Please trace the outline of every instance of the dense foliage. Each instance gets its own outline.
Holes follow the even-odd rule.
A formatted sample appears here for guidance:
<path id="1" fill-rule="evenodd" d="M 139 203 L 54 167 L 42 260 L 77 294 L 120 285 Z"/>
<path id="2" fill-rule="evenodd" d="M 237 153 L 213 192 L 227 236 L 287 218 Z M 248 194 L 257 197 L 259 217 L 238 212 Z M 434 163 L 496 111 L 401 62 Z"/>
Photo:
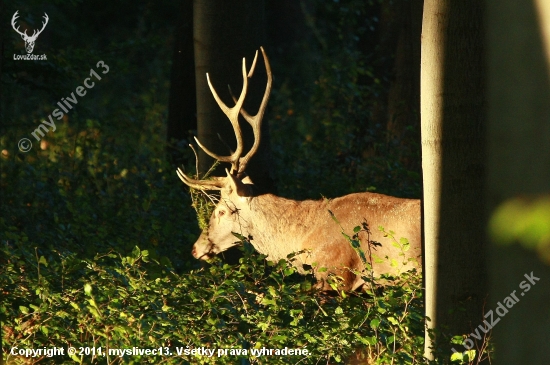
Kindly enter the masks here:
<path id="1" fill-rule="evenodd" d="M 423 344 L 422 292 L 419 274 L 406 273 L 364 293 L 320 293 L 312 289 L 312 278 L 298 276 L 286 262 L 269 263 L 244 246 L 244 256 L 236 266 L 217 261 L 203 267 L 188 254 L 199 231 L 191 200 L 165 156 L 165 129 L 173 7 L 163 3 L 102 2 L 105 7 L 75 2 L 52 2 L 46 9 L 52 20 L 47 63 L 31 64 L 3 63 L 0 155 L 2 206 L 0 217 L 0 271 L 2 339 L 3 356 L 16 363 L 233 363 L 313 364 L 365 358 L 382 363 L 422 363 Z M 309 23 L 318 42 L 308 48 L 308 86 L 302 90 L 282 75 L 273 93 L 270 116 L 275 166 L 280 194 L 296 198 L 330 196 L 369 189 L 399 195 L 418 196 L 419 176 L 403 167 L 384 141 L 384 127 L 376 124 L 370 114 L 385 84 L 373 67 L 372 54 L 361 53 L 359 41 L 375 24 L 365 1 L 336 2 L 313 2 L 318 21 Z M 57 102 L 74 91 L 102 59 L 111 69 L 50 132 L 25 153 L 17 151 L 17 140 L 28 135 L 49 115 Z M 21 349 L 67 346 L 96 348 L 96 352 L 57 357 L 15 358 L 8 353 L 14 345 Z M 173 355 L 102 356 L 109 349 L 169 348 Z M 272 349 L 308 349 L 309 356 L 250 356 L 251 350 Z M 202 348 L 235 350 L 225 356 L 177 355 L 177 350 Z M 11 30 L 6 52 L 20 52 L 21 41 Z M 14 2 L 5 9 L 11 15 L 17 7 L 27 12 L 34 2 Z M 284 68 L 290 75 L 302 73 L 304 64 Z M 192 161 L 192 152 L 183 149 L 181 153 Z M 104 30 L 96 25 L 107 20 Z M 115 15 L 124 12 L 123 20 Z"/>
<path id="2" fill-rule="evenodd" d="M 5 296 L 9 299 L 9 305 L 3 305 L 4 325 L 3 348 L 33 348 L 52 347 L 93 347 L 98 353 L 77 354 L 71 357 L 75 362 L 94 363 L 222 363 L 233 364 L 239 359 L 247 359 L 250 364 L 316 363 L 320 360 L 344 361 L 356 348 L 366 348 L 355 357 L 379 357 L 382 364 L 392 358 L 408 364 L 419 358 L 423 340 L 421 292 L 417 278 L 407 275 L 373 296 L 326 296 L 310 291 L 308 282 L 291 277 L 294 270 L 285 262 L 270 264 L 255 256 L 246 256 L 238 266 L 230 266 L 219 262 L 207 268 L 180 275 L 151 259 L 147 251 L 136 248 L 126 257 L 113 252 L 88 259 L 80 259 L 76 255 L 54 252 L 46 258 L 38 253 L 33 257 L 25 247 L 29 242 L 12 235 L 12 240 L 1 248 L 10 258 L 3 267 L 1 278 Z M 173 354 L 160 356 L 103 356 L 111 349 L 130 349 L 134 347 L 149 349 L 168 348 Z M 269 356 L 250 353 L 262 349 L 308 349 L 308 356 Z M 217 351 L 214 356 L 184 355 L 183 350 L 205 348 Z M 47 358 L 43 356 L 32 360 L 67 362 L 67 357 Z M 229 349 L 228 354 L 220 355 L 217 349 Z"/>

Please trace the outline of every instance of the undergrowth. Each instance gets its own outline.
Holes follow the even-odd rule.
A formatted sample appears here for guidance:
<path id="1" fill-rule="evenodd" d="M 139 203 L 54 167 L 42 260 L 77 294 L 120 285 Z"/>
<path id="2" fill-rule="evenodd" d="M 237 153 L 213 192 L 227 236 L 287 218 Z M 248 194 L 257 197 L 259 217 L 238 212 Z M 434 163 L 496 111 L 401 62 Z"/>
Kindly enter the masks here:
<path id="1" fill-rule="evenodd" d="M 228 265 L 218 260 L 204 268 L 189 254 L 199 232 L 189 196 L 172 167 L 157 157 L 162 151 L 162 145 L 150 150 L 145 144 L 131 151 L 122 149 L 106 127 L 91 121 L 79 133 L 74 132 L 66 125 L 60 125 L 56 133 L 44 139 L 48 144 L 25 155 L 8 152 L 1 157 L 3 207 L 0 218 L 0 271 L 2 339 L 3 356 L 10 363 L 80 363 L 90 364 L 143 363 L 233 363 L 268 364 L 343 362 L 359 348 L 371 349 L 365 356 L 396 356 L 406 362 L 420 356 L 423 328 L 420 282 L 419 275 L 406 274 L 375 297 L 356 293 L 331 295 L 315 292 L 308 277 L 298 276 L 286 262 L 270 263 L 248 249 L 238 265 Z M 307 349 L 308 356 L 250 356 L 250 350 L 270 349 Z M 63 347 L 65 356 L 15 357 L 20 349 L 40 349 Z M 172 355 L 109 355 L 108 349 L 168 349 Z M 185 355 L 185 349 L 234 349 L 224 357 Z M 67 353 L 69 346 L 78 350 L 71 357 Z"/>
<path id="2" fill-rule="evenodd" d="M 49 148 L 24 155 L 1 155 L 3 204 L 0 220 L 0 271 L 2 339 L 3 356 L 10 363 L 22 364 L 41 363 L 129 364 L 134 363 L 197 364 L 288 364 L 345 363 L 412 364 L 423 363 L 424 326 L 421 275 L 407 271 L 397 278 L 385 277 L 385 285 L 372 285 L 366 293 L 322 293 L 312 289 L 312 276 L 299 276 L 287 262 L 269 263 L 243 242 L 244 256 L 238 265 L 229 265 L 217 259 L 203 268 L 189 253 L 199 231 L 189 197 L 172 168 L 156 156 L 160 152 L 141 149 L 122 155 L 94 123 L 76 139 L 66 138 L 61 129 L 49 139 Z M 26 358 L 12 355 L 21 349 L 40 349 L 62 347 L 66 356 Z M 307 349 L 307 356 L 250 354 L 265 349 Z M 112 349 L 135 349 L 157 349 L 157 355 L 121 354 Z M 214 350 L 212 357 L 184 351 Z M 78 351 L 72 356 L 66 355 L 70 346 Z M 218 356 L 217 349 L 228 349 L 227 354 Z"/>
<path id="3" fill-rule="evenodd" d="M 270 263 L 255 254 L 247 253 L 239 265 L 231 266 L 216 260 L 210 267 L 179 274 L 150 258 L 149 252 L 136 247 L 127 257 L 113 251 L 85 260 L 74 254 L 51 251 L 49 257 L 27 250 L 29 242 L 13 234 L 11 239 L 2 243 L 2 250 L 7 260 L 3 263 L 0 278 L 3 291 L 3 348 L 8 361 L 14 360 L 7 350 L 13 348 L 73 347 L 78 350 L 82 347 L 100 348 L 104 355 L 109 349 L 168 348 L 172 356 L 105 356 L 89 354 L 70 356 L 73 361 L 85 363 L 161 363 L 234 364 L 239 359 L 251 364 L 283 364 L 294 363 L 313 364 L 321 361 L 342 362 L 359 347 L 368 349 L 362 356 L 377 357 L 382 364 L 392 357 L 400 363 L 410 363 L 419 358 L 423 340 L 423 324 L 420 283 L 417 275 L 406 273 L 374 297 L 356 294 L 330 295 L 313 292 L 307 278 L 295 277 L 293 268 L 285 261 Z M 251 349 L 307 349 L 309 356 L 250 356 Z M 199 348 L 215 349 L 215 356 L 178 356 L 178 351 Z M 63 363 L 68 361 L 68 357 L 42 357 L 31 360 Z M 218 357 L 217 349 L 232 349 L 242 354 Z"/>

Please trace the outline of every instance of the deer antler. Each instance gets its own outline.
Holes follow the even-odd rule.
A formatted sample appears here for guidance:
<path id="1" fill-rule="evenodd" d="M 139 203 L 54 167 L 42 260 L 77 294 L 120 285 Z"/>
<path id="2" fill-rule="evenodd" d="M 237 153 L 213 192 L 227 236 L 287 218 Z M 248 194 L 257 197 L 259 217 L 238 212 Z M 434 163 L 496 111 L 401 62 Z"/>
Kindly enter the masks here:
<path id="1" fill-rule="evenodd" d="M 19 30 L 19 26 L 16 27 L 16 21 L 19 16 L 17 10 L 12 17 L 11 24 L 14 30 L 19 34 L 20 34 L 25 43 L 25 47 L 28 53 L 32 53 L 35 43 L 37 38 L 45 28 L 48 22 L 49 18 L 46 12 L 43 17 L 44 21 L 42 24 L 42 28 L 38 31 L 34 30 L 32 35 L 30 36 L 27 35 L 27 29 L 24 33 Z"/>
<path id="2" fill-rule="evenodd" d="M 254 142 L 251 149 L 239 162 L 238 174 L 242 174 L 249 160 L 256 152 L 260 145 L 261 129 L 261 125 L 269 97 L 272 84 L 272 77 L 271 68 L 263 47 L 260 47 L 264 58 L 267 76 L 267 83 L 263 98 L 258 111 L 253 117 L 243 108 L 241 108 L 240 113 L 251 126 L 252 126 L 254 135 Z M 257 51 L 250 71 L 247 77 L 252 78 L 257 58 Z M 229 89 L 234 101 L 237 101 Z"/>
<path id="3" fill-rule="evenodd" d="M 43 17 L 45 21 L 42 23 L 43 25 L 41 30 L 39 31 L 34 30 L 33 35 L 31 38 L 36 38 L 45 28 L 49 20 L 49 18 L 47 14 L 45 12 L 45 15 Z"/>
<path id="4" fill-rule="evenodd" d="M 205 180 L 195 179 L 189 178 L 179 167 L 177 170 L 177 174 L 182 181 L 184 183 L 190 187 L 195 189 L 202 190 L 220 190 L 223 188 L 224 184 L 223 178 L 219 177 L 214 177 L 214 180 Z"/>
<path id="5" fill-rule="evenodd" d="M 34 30 L 32 36 L 28 36 L 26 32 L 28 31 L 26 29 L 25 32 L 21 32 L 18 25 L 16 29 L 16 21 L 19 16 L 17 11 L 16 11 L 13 16 L 11 22 L 11 24 L 14 30 L 18 33 L 25 39 L 36 39 L 41 32 L 43 31 L 47 24 L 49 20 L 49 18 L 47 14 L 46 14 L 42 17 L 46 20 L 42 23 L 42 29 L 38 30 L 40 31 Z"/>
<path id="6" fill-rule="evenodd" d="M 235 102 L 235 106 L 230 108 L 220 99 L 216 91 L 212 85 L 208 73 L 207 76 L 208 84 L 215 100 L 231 122 L 236 136 L 237 146 L 235 152 L 229 156 L 221 156 L 214 153 L 209 150 L 195 137 L 197 144 L 210 156 L 222 162 L 230 162 L 232 166 L 230 172 L 239 174 L 243 173 L 249 160 L 256 152 L 259 146 L 261 133 L 261 123 L 269 97 L 272 83 L 272 76 L 269 61 L 262 46 L 261 49 L 264 59 L 268 79 L 265 92 L 258 113 L 254 116 L 250 116 L 242 107 L 248 90 L 248 79 L 252 77 L 254 72 L 258 54 L 257 50 L 250 70 L 247 76 L 245 59 L 243 57 L 243 64 L 242 68 L 243 78 L 243 87 L 240 95 L 238 99 L 233 98 Z M 255 140 L 253 146 L 249 152 L 242 159 L 243 143 L 242 134 L 238 119 L 238 114 L 242 114 L 246 121 L 252 126 Z"/>
<path id="7" fill-rule="evenodd" d="M 16 21 L 19 16 L 18 13 L 18 9 L 14 14 L 11 21 L 12 28 L 19 34 L 23 37 L 27 37 L 26 33 L 26 29 L 24 33 L 20 31 L 19 32 L 19 27 L 18 25 L 16 29 Z"/>
<path id="8" fill-rule="evenodd" d="M 242 67 L 243 79 L 243 87 L 241 93 L 234 107 L 230 108 L 221 100 L 211 83 L 208 72 L 207 75 L 207 81 L 214 98 L 219 106 L 230 121 L 233 127 L 236 136 L 237 144 L 236 150 L 229 156 L 221 156 L 214 153 L 201 144 L 199 140 L 195 137 L 195 140 L 201 149 L 210 156 L 222 162 L 229 162 L 232 166 L 231 170 L 232 172 L 238 169 L 239 159 L 243 149 L 243 141 L 240 126 L 238 121 L 238 117 L 246 96 L 248 85 L 248 79 L 246 71 L 246 62 L 244 57 L 243 59 Z"/>
<path id="9" fill-rule="evenodd" d="M 242 108 L 248 89 L 248 79 L 252 77 L 255 69 L 258 54 L 257 50 L 250 70 L 247 74 L 245 57 L 243 60 L 242 66 L 243 82 L 243 87 L 240 95 L 238 99 L 232 95 L 236 106 L 230 108 L 221 100 L 211 83 L 208 73 L 207 74 L 207 79 L 209 87 L 218 105 L 231 122 L 235 133 L 237 144 L 236 150 L 230 156 L 221 156 L 214 153 L 208 149 L 195 137 L 197 144 L 205 153 L 221 162 L 227 162 L 231 163 L 231 174 L 238 176 L 242 175 L 250 159 L 257 151 L 260 144 L 261 130 L 261 124 L 270 94 L 272 83 L 272 76 L 271 69 L 268 58 L 262 46 L 261 49 L 267 73 L 267 83 L 263 98 L 258 111 L 253 117 Z M 219 190 L 223 185 L 223 181 L 218 178 L 215 180 L 204 180 L 192 179 L 185 175 L 179 168 L 177 172 L 181 180 L 190 187 L 207 190 Z M 250 151 L 243 157 L 241 157 L 243 150 L 243 141 L 242 134 L 238 119 L 240 113 L 252 127 L 254 136 L 254 142 Z"/>

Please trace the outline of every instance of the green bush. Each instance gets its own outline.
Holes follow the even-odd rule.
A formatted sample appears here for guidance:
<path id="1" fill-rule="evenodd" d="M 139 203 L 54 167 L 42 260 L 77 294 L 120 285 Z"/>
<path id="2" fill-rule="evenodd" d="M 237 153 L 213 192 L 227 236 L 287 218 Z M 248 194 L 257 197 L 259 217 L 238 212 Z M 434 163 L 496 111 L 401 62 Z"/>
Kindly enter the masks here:
<path id="1" fill-rule="evenodd" d="M 5 300 L 2 305 L 4 351 L 15 346 L 21 348 L 66 347 L 101 347 L 104 354 L 108 349 L 154 348 L 169 348 L 173 356 L 71 356 L 72 360 L 85 363 L 236 363 L 238 358 L 252 364 L 316 363 L 321 360 L 341 362 L 359 348 L 365 348 L 364 356 L 378 357 L 381 364 L 392 358 L 399 363 L 408 363 L 420 357 L 423 341 L 423 322 L 419 276 L 407 273 L 372 296 L 353 293 L 333 296 L 313 291 L 304 277 L 294 277 L 294 269 L 285 262 L 269 263 L 254 254 L 247 253 L 239 265 L 232 266 L 216 261 L 208 268 L 178 274 L 150 258 L 148 252 L 135 247 L 128 257 L 112 252 L 89 259 L 78 259 L 75 254 L 52 252 L 49 258 L 30 253 L 26 239 L 13 234 L 8 242 L 3 243 L 2 250 L 7 260 L 3 263 L 0 278 Z M 264 348 L 272 349 L 295 348 L 308 349 L 309 356 L 292 357 L 280 356 L 251 356 L 250 351 Z M 177 356 L 177 350 L 200 348 L 216 349 L 214 356 Z M 217 349 L 248 350 L 248 355 L 218 357 Z M 69 361 L 69 356 L 40 359 L 49 362 L 61 363 Z"/>

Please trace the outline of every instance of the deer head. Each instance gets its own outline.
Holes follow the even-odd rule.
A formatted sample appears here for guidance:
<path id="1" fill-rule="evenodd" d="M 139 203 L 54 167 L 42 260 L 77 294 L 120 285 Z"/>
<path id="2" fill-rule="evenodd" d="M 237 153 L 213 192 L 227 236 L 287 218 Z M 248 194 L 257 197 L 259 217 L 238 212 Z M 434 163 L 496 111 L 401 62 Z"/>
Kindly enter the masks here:
<path id="1" fill-rule="evenodd" d="M 11 22 L 12 28 L 19 34 L 20 34 L 25 43 L 25 47 L 28 54 L 32 53 L 34 48 L 35 42 L 40 33 L 43 31 L 47 24 L 49 19 L 46 13 L 43 17 L 45 21 L 43 23 L 42 28 L 38 31 L 34 29 L 32 36 L 28 36 L 26 33 L 27 30 L 24 32 L 19 31 L 19 25 L 16 29 L 16 20 L 19 16 L 18 15 L 18 11 L 16 11 L 13 16 Z"/>
<path id="2" fill-rule="evenodd" d="M 230 108 L 220 99 L 210 81 L 209 75 L 207 73 L 207 81 L 214 98 L 231 123 L 235 133 L 237 144 L 235 151 L 230 156 L 222 156 L 215 154 L 208 149 L 195 137 L 197 144 L 205 153 L 221 162 L 227 162 L 231 164 L 231 171 L 226 170 L 226 176 L 207 180 L 194 179 L 187 176 L 179 167 L 177 173 L 181 180 L 190 187 L 201 190 L 221 190 L 220 199 L 210 219 L 208 230 L 203 232 L 195 244 L 192 253 L 195 258 L 206 259 L 235 245 L 239 242 L 231 232 L 240 232 L 244 226 L 248 224 L 245 219 L 249 201 L 253 197 L 252 181 L 244 175 L 246 167 L 250 159 L 257 151 L 260 144 L 260 134 L 262 121 L 271 90 L 272 76 L 269 61 L 263 48 L 261 48 L 267 75 L 267 83 L 263 98 L 258 111 L 256 115 L 252 116 L 243 109 L 243 105 L 248 89 L 248 81 L 253 75 L 257 59 L 258 52 L 256 52 L 250 71 L 247 74 L 245 58 L 242 64 L 243 86 L 239 99 L 233 98 L 235 105 Z M 253 127 L 254 142 L 249 152 L 241 158 L 243 151 L 243 140 L 238 118 L 240 114 Z"/>
<path id="3" fill-rule="evenodd" d="M 195 258 L 205 260 L 238 244 L 239 240 L 234 236 L 232 232 L 244 232 L 248 230 L 251 222 L 248 217 L 250 200 L 253 196 L 253 185 L 249 177 L 245 177 L 241 180 L 232 175 L 228 170 L 226 170 L 227 176 L 222 180 L 224 184 L 221 190 L 220 200 L 210 218 L 207 230 L 203 231 L 192 249 L 192 254 Z"/>

